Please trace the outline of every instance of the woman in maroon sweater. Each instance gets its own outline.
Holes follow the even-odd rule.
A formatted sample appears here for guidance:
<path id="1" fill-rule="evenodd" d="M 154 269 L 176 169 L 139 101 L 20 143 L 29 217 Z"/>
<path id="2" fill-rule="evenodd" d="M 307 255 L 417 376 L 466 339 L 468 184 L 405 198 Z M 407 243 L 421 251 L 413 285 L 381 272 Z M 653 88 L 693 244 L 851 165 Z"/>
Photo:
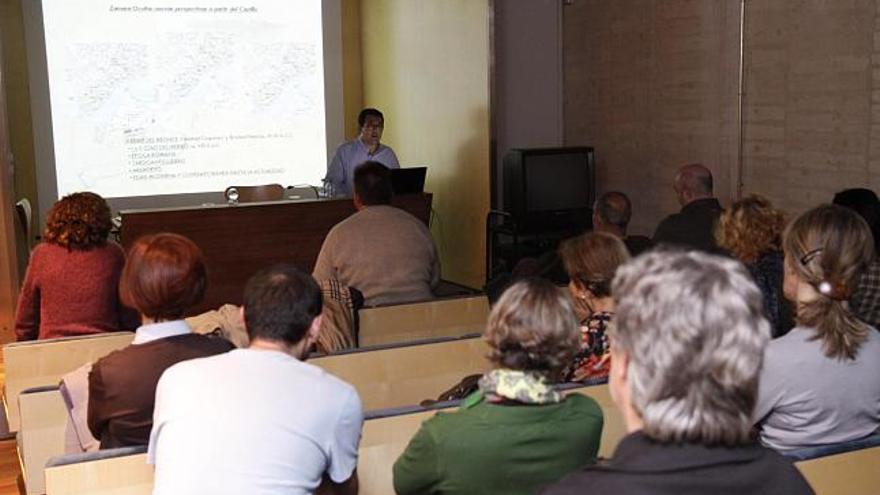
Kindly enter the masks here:
<path id="1" fill-rule="evenodd" d="M 111 225 L 110 210 L 105 200 L 97 194 L 86 192 L 70 194 L 55 203 L 49 213 L 43 241 L 33 250 L 19 298 L 15 326 L 18 341 L 90 334 L 121 330 L 132 330 L 137 326 L 138 318 L 137 313 L 121 304 L 118 295 L 118 282 L 124 263 L 124 254 L 120 246 L 107 240 Z"/>

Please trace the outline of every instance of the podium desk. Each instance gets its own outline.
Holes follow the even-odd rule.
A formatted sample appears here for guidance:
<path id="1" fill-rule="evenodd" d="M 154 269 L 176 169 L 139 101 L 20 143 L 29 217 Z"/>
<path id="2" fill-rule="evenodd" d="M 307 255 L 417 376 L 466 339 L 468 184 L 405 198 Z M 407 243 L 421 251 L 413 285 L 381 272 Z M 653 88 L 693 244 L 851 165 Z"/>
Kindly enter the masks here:
<path id="1" fill-rule="evenodd" d="M 227 303 L 240 304 L 245 283 L 249 277 L 262 268 L 281 262 L 291 263 L 311 273 L 325 237 L 332 227 L 355 212 L 352 199 L 320 199 L 316 200 L 244 203 L 237 205 L 206 205 L 193 207 L 121 210 L 120 240 L 126 251 L 140 236 L 161 232 L 172 232 L 186 236 L 197 244 L 204 254 L 208 272 L 208 284 L 204 302 L 187 312 L 194 315 Z M 395 196 L 392 204 L 412 214 L 428 225 L 433 195 L 429 193 Z"/>

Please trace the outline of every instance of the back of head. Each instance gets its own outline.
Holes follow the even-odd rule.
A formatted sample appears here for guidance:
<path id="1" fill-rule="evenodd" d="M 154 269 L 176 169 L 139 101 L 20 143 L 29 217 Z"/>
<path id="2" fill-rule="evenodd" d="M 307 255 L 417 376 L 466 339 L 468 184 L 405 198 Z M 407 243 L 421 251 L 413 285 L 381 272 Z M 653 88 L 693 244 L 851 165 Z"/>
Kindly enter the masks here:
<path id="1" fill-rule="evenodd" d="M 823 205 L 802 214 L 787 227 L 784 235 L 783 248 L 786 256 L 787 286 L 792 273 L 800 283 L 796 291 L 796 321 L 802 325 L 816 328 L 826 354 L 830 357 L 853 359 L 866 336 L 867 327 L 852 314 L 847 303 L 859 280 L 860 276 L 874 256 L 873 238 L 867 224 L 859 215 L 849 209 L 834 205 Z"/>
<path id="2" fill-rule="evenodd" d="M 778 251 L 781 247 L 781 235 L 786 223 L 783 214 L 774 208 L 767 198 L 757 195 L 752 195 L 734 203 L 722 213 L 716 226 L 715 236 L 719 246 L 729 251 L 736 257 L 745 263 L 755 263 L 762 254 L 771 251 Z"/>
<path id="3" fill-rule="evenodd" d="M 684 196 L 690 200 L 705 198 L 713 196 L 713 177 L 711 171 L 703 165 L 697 164 L 691 164 L 681 167 L 677 172 L 674 183 L 676 191 L 680 196 Z"/>
<path id="4" fill-rule="evenodd" d="M 367 161 L 357 167 L 354 173 L 354 192 L 362 204 L 366 206 L 390 204 L 393 195 L 390 174 L 390 170 L 381 163 L 373 161 Z"/>
<path id="5" fill-rule="evenodd" d="M 139 238 L 130 248 L 120 280 L 119 290 L 121 301 L 128 306 L 136 308 L 141 314 L 157 321 L 178 319 L 182 317 L 187 309 L 201 302 L 207 286 L 207 272 L 201 251 L 192 241 L 181 235 L 169 233 L 160 233 Z"/>
<path id="6" fill-rule="evenodd" d="M 577 350 L 579 335 L 579 328 L 570 299 L 563 290 L 544 279 L 531 278 L 522 280 L 510 286 L 495 305 L 490 313 L 485 338 L 491 349 L 489 359 L 498 367 L 535 373 L 553 378 L 570 362 Z"/>
<path id="7" fill-rule="evenodd" d="M 630 200 L 623 192 L 611 191 L 602 195 L 596 200 L 595 207 L 595 213 L 597 217 L 602 223 L 616 227 L 623 233 L 625 233 L 631 218 L 632 212 L 632 208 Z"/>
<path id="8" fill-rule="evenodd" d="M 46 242 L 70 249 L 87 250 L 93 247 L 105 244 L 111 228 L 111 214 L 109 206 L 101 196 L 90 192 L 78 192 L 66 196 L 55 203 L 49 212 L 43 238 Z"/>
<path id="9" fill-rule="evenodd" d="M 645 435 L 659 442 L 689 442 L 707 445 L 735 445 L 748 442 L 751 438 L 752 418 L 764 349 L 770 337 L 770 326 L 763 315 L 762 295 L 740 262 L 699 252 L 660 251 L 643 254 L 620 268 L 613 284 L 613 293 L 617 303 L 616 328 L 613 334 L 612 348 L 629 356 L 628 381 L 632 405 L 643 421 Z"/>
<path id="10" fill-rule="evenodd" d="M 871 230 L 875 245 L 875 249 L 880 249 L 880 201 L 875 193 L 869 189 L 861 188 L 854 188 L 841 191 L 835 194 L 833 204 L 848 208 L 858 213 L 866 222 Z"/>
<path id="11" fill-rule="evenodd" d="M 598 297 L 607 297 L 611 295 L 611 283 L 618 268 L 630 259 L 627 248 L 620 239 L 608 233 L 593 232 L 565 241 L 560 248 L 560 255 L 569 278 L 582 289 L 588 290 Z"/>
<path id="12" fill-rule="evenodd" d="M 280 264 L 260 271 L 248 280 L 244 294 L 244 315 L 246 328 L 251 341 L 258 339 L 295 345 L 303 339 L 313 321 L 322 312 L 322 298 L 321 291 L 314 279 L 308 274 L 288 264 Z"/>

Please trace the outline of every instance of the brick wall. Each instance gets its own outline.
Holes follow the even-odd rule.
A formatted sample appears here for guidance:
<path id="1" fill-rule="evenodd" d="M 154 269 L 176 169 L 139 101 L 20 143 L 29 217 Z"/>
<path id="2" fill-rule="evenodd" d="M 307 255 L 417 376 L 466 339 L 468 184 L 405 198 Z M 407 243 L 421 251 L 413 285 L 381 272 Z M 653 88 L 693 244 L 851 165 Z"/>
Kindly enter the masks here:
<path id="1" fill-rule="evenodd" d="M 564 11 L 565 97 L 565 140 L 568 145 L 586 144 L 596 147 L 598 164 L 598 191 L 617 189 L 629 194 L 634 204 L 633 232 L 651 234 L 657 222 L 664 216 L 679 209 L 670 185 L 677 166 L 699 161 L 712 169 L 716 179 L 716 192 L 726 203 L 731 191 L 730 173 L 735 163 L 738 136 L 737 109 L 739 3 L 734 1 L 674 0 L 575 0 Z"/>
<path id="2" fill-rule="evenodd" d="M 739 128 L 737 124 L 740 2 L 736 0 L 698 1 L 672 0 L 576 0 L 565 9 L 565 116 L 567 144 L 594 144 L 599 157 L 600 190 L 621 189 L 635 199 L 634 229 L 649 233 L 660 218 L 677 208 L 670 190 L 670 176 L 679 164 L 699 161 L 710 167 L 716 175 L 716 192 L 725 204 L 736 194 Z M 835 191 L 848 187 L 880 188 L 880 138 L 880 0 L 748 0 L 745 31 L 745 65 L 743 191 L 763 193 L 791 214 L 830 200 Z"/>

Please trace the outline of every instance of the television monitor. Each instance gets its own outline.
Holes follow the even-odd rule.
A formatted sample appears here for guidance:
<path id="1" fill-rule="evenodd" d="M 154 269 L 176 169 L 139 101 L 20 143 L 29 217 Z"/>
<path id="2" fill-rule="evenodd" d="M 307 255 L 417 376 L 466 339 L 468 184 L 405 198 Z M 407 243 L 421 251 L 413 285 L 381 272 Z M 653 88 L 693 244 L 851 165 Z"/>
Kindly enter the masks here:
<path id="1" fill-rule="evenodd" d="M 504 209 L 508 212 L 521 230 L 581 230 L 590 227 L 592 208 L 595 197 L 595 170 L 593 149 L 589 147 L 564 147 L 557 148 L 512 149 L 504 156 Z"/>

